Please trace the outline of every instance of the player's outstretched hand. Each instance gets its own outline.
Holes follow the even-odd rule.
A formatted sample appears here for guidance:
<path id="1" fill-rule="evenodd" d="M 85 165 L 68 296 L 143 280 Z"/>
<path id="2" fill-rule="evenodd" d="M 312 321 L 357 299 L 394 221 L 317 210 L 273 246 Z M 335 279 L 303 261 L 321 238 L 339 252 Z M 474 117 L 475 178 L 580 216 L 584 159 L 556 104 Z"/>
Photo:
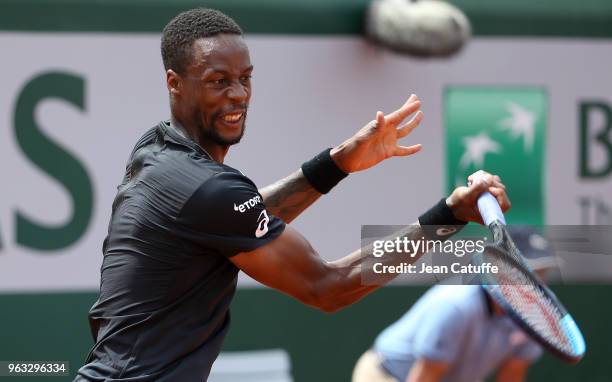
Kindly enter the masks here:
<path id="1" fill-rule="evenodd" d="M 486 191 L 490 192 L 497 200 L 503 212 L 507 211 L 511 207 L 511 203 L 505 191 L 506 187 L 502 182 L 499 176 L 484 172 L 485 176 L 474 176 L 478 173 L 471 174 L 468 178 L 468 186 L 457 187 L 446 200 L 447 205 L 452 209 L 456 218 L 465 221 L 471 221 L 484 224 L 481 216 L 478 210 L 477 202 L 479 195 Z"/>
<path id="2" fill-rule="evenodd" d="M 367 169 L 390 157 L 411 155 L 421 150 L 422 145 L 418 144 L 410 146 L 402 146 L 398 144 L 398 140 L 410 134 L 421 122 L 423 114 L 420 110 L 421 103 L 417 96 L 413 94 L 408 99 L 398 110 L 386 115 L 379 110 L 376 115 L 376 119 L 370 122 L 349 139 L 332 149 L 331 155 L 338 167 L 347 173 L 355 172 Z M 415 114 L 407 123 L 400 125 L 411 114 Z"/>

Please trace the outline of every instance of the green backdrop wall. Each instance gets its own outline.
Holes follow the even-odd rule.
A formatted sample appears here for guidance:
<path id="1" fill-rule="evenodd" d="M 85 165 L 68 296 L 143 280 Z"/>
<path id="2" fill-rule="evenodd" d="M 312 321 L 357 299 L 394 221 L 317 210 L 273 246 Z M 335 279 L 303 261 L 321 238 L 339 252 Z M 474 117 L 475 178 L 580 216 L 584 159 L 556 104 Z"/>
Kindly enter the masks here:
<path id="1" fill-rule="evenodd" d="M 232 306 L 232 325 L 223 350 L 245 350 L 267 348 L 284 348 L 289 352 L 296 382 L 326 382 L 349 381 L 354 362 L 369 345 L 379 331 L 396 319 L 426 290 L 422 287 L 394 286 L 381 289 L 353 306 L 334 314 L 326 314 L 304 306 L 275 291 L 261 288 L 239 290 Z M 96 298 L 96 293 L 72 293 L 62 294 L 0 295 L 1 316 L 0 335 L 0 360 L 66 360 L 70 362 L 72 376 L 83 362 L 92 343 L 87 322 L 87 311 Z M 612 293 L 612 286 L 597 285 L 557 286 L 553 289 L 573 314 L 584 333 L 587 344 L 587 355 L 577 366 L 569 366 L 547 355 L 530 370 L 528 381 L 585 381 L 590 382 L 609 381 L 607 354 L 610 335 L 608 323 L 612 307 L 604 303 Z M 41 379 L 20 377 L 17 381 L 34 382 Z M 46 377 L 45 381 L 60 381 L 68 379 Z"/>

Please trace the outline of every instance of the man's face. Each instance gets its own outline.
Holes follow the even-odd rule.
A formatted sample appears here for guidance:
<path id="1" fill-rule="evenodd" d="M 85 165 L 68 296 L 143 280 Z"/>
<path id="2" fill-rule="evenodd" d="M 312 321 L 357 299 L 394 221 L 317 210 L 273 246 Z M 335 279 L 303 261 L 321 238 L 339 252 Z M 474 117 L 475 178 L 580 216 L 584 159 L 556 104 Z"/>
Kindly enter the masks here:
<path id="1" fill-rule="evenodd" d="M 197 128 L 201 138 L 205 141 L 210 141 L 222 145 L 231 145 L 239 142 L 244 133 L 247 110 L 251 95 L 251 74 L 253 67 L 251 63 L 248 49 L 242 37 L 237 35 L 223 34 L 217 36 L 196 40 L 193 45 L 193 57 L 183 76 L 185 86 L 182 92 L 180 102 L 186 106 L 188 122 Z"/>

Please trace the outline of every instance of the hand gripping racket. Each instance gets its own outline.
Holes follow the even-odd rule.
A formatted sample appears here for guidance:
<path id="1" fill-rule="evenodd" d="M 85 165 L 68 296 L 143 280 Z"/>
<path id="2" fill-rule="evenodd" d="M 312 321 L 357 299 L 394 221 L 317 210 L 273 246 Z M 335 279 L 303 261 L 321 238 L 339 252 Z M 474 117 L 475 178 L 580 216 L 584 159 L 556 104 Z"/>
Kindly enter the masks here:
<path id="1" fill-rule="evenodd" d="M 550 289 L 533 272 L 512 240 L 507 230 L 504 215 L 495 197 L 486 191 L 478 199 L 478 208 L 485 224 L 493 234 L 493 242 L 486 245 L 484 251 L 474 257 L 475 264 L 490 263 L 498 267 L 499 272 L 482 275 L 480 281 L 490 296 L 508 315 L 521 328 L 546 349 L 568 363 L 577 363 L 584 355 L 586 347 L 582 334 L 572 317 Z M 474 180 L 479 180 L 484 176 L 484 172 L 477 172 Z"/>

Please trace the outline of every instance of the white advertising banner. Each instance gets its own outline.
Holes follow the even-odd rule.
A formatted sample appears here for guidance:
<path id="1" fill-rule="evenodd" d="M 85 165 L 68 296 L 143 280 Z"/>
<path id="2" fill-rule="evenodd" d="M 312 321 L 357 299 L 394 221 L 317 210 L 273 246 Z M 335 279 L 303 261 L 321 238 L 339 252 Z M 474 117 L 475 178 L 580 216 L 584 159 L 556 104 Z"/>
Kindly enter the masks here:
<path id="1" fill-rule="evenodd" d="M 361 224 L 406 224 L 415 221 L 417 216 L 446 193 L 444 92 L 452 86 L 524 86 L 542 88 L 547 98 L 544 195 L 546 224 L 612 224 L 612 43 L 603 41 L 515 39 L 476 39 L 458 57 L 443 61 L 411 59 L 381 51 L 354 37 L 247 37 L 254 65 L 253 96 L 244 139 L 231 150 L 226 162 L 241 170 L 261 187 L 296 170 L 302 162 L 325 148 L 338 144 L 375 117 L 376 110 L 388 112 L 398 107 L 413 92 L 422 99 L 425 119 L 421 127 L 405 140 L 407 144 L 423 143 L 423 151 L 409 158 L 395 158 L 363 173 L 353 174 L 294 223 L 326 259 L 335 259 L 358 247 Z M 0 291 L 92 290 L 98 288 L 101 252 L 116 188 L 122 177 L 126 160 L 136 140 L 146 130 L 169 116 L 168 98 L 159 49 L 159 34 L 100 34 L 2 33 L 0 39 L 3 55 L 0 94 L 0 168 L 2 172 L 0 212 Z"/>

